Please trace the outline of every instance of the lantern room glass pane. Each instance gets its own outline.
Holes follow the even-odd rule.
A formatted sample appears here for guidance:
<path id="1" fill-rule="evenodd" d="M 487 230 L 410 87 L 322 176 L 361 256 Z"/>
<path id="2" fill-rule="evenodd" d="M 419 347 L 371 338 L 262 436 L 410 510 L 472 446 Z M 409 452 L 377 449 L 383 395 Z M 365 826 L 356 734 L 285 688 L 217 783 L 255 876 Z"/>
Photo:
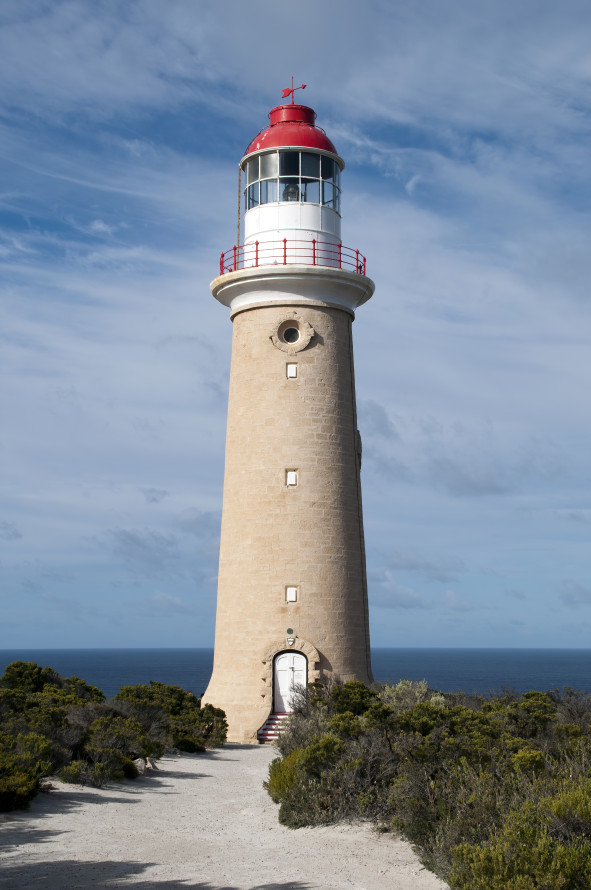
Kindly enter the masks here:
<path id="1" fill-rule="evenodd" d="M 299 152 L 295 151 L 284 151 L 279 153 L 280 176 L 299 176 Z"/>
<path id="2" fill-rule="evenodd" d="M 251 209 L 259 204 L 259 183 L 255 183 L 248 187 L 247 193 L 248 197 L 247 202 L 247 209 Z"/>
<path id="3" fill-rule="evenodd" d="M 297 178 L 280 179 L 280 201 L 284 202 L 299 201 L 300 199 L 300 195 L 299 182 Z"/>
<path id="4" fill-rule="evenodd" d="M 334 208 L 339 214 L 340 212 L 340 201 L 341 193 L 340 189 L 336 188 L 335 187 L 334 194 Z"/>
<path id="5" fill-rule="evenodd" d="M 339 187 L 340 189 L 341 171 L 339 166 L 335 161 L 334 168 L 334 178 L 335 186 Z"/>
<path id="6" fill-rule="evenodd" d="M 322 179 L 329 180 L 334 179 L 334 172 L 335 164 L 333 159 L 325 156 L 321 156 L 321 173 Z"/>
<path id="7" fill-rule="evenodd" d="M 323 195 L 322 200 L 323 205 L 332 207 L 334 200 L 334 190 L 332 182 L 322 182 L 322 191 Z"/>
<path id="8" fill-rule="evenodd" d="M 275 178 L 278 174 L 278 157 L 277 152 L 271 152 L 271 153 L 260 156 L 260 173 L 261 179 Z"/>
<path id="9" fill-rule="evenodd" d="M 320 184 L 318 180 L 313 180 L 301 179 L 301 198 L 302 202 L 320 203 L 319 192 L 319 188 Z"/>
<path id="10" fill-rule="evenodd" d="M 264 204 L 278 201 L 278 184 L 276 179 L 264 180 L 260 183 L 260 203 Z"/>
<path id="11" fill-rule="evenodd" d="M 259 157 L 255 157 L 247 162 L 247 183 L 249 184 L 255 182 L 259 177 Z"/>
<path id="12" fill-rule="evenodd" d="M 320 174 L 320 156 L 309 152 L 301 152 L 301 175 L 307 177 L 318 179 Z"/>

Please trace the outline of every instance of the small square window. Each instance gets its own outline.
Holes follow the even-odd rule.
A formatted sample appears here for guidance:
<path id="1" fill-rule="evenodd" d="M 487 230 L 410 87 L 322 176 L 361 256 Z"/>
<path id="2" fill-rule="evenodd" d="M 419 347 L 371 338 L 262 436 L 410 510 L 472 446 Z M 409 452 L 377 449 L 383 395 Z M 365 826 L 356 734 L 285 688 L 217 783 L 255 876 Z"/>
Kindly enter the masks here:
<path id="1" fill-rule="evenodd" d="M 297 378 L 297 363 L 287 363 L 286 368 L 286 374 L 287 378 Z"/>
<path id="2" fill-rule="evenodd" d="M 291 470 L 286 470 L 286 486 L 297 486 L 298 482 L 298 478 L 297 471 Z"/>
<path id="3" fill-rule="evenodd" d="M 297 587 L 286 587 L 286 602 L 297 602 Z"/>

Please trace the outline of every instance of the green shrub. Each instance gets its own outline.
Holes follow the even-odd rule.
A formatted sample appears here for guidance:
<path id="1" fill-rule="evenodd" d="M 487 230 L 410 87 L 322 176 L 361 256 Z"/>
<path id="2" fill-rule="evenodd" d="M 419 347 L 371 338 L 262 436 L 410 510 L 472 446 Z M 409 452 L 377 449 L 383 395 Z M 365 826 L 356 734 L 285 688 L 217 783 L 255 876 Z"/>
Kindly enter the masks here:
<path id="1" fill-rule="evenodd" d="M 574 789 L 565 790 L 556 796 L 526 803 L 520 808 L 509 813 L 498 831 L 484 844 L 459 844 L 454 853 L 453 867 L 449 879 L 451 890 L 560 890 L 581 890 L 591 887 L 591 780 L 587 780 Z"/>
<path id="2" fill-rule="evenodd" d="M 98 763 L 92 764 L 85 760 L 76 760 L 71 762 L 57 771 L 57 775 L 60 780 L 67 783 L 92 786 L 97 787 L 103 787 L 112 777 L 104 763 Z"/>
<path id="3" fill-rule="evenodd" d="M 227 722 L 223 711 L 208 704 L 201 708 L 199 700 L 192 694 L 176 686 L 169 686 L 152 680 L 149 685 L 125 686 L 115 697 L 114 702 L 127 706 L 130 715 L 153 735 L 158 734 L 166 746 L 189 752 L 203 751 L 208 747 L 217 747 L 225 744 L 227 733 Z"/>
<path id="4" fill-rule="evenodd" d="M 50 692 L 65 699 L 69 698 L 96 701 L 104 701 L 105 697 L 101 690 L 96 687 L 89 685 L 78 677 L 64 678 L 50 667 L 42 668 L 33 662 L 25 662 L 17 661 L 8 665 L 0 681 L 0 687 L 17 691 L 22 694 L 44 692 Z"/>
<path id="5" fill-rule="evenodd" d="M 357 683 L 326 686 L 316 683 L 300 697 L 278 744 L 282 757 L 271 764 L 267 788 L 279 807 L 279 820 L 290 827 L 361 817 L 373 819 L 379 827 L 401 832 L 415 844 L 423 862 L 458 890 L 560 890 L 591 889 L 586 862 L 591 860 L 591 697 L 570 691 L 520 694 L 508 692 L 490 697 L 435 693 L 424 684 L 405 683 L 369 689 Z"/>
<path id="6" fill-rule="evenodd" d="M 328 727 L 331 733 L 341 736 L 349 737 L 351 739 L 359 737 L 363 730 L 362 724 L 359 718 L 350 712 L 345 712 L 336 715 L 328 720 Z"/>
<path id="7" fill-rule="evenodd" d="M 299 762 L 302 770 L 314 777 L 320 778 L 327 766 L 333 764 L 345 748 L 344 742 L 339 738 L 332 734 L 328 734 L 312 741 L 301 753 Z"/>
<path id="8" fill-rule="evenodd" d="M 139 773 L 132 761 L 139 757 L 158 757 L 167 749 L 177 747 L 186 751 L 199 751 L 225 742 L 227 727 L 224 712 L 209 705 L 202 709 L 195 696 L 175 686 L 153 683 L 148 686 L 126 687 L 111 702 L 106 702 L 102 692 L 78 677 L 65 678 L 49 667 L 43 668 L 32 662 L 15 662 L 8 666 L 0 681 L 0 810 L 22 806 L 37 793 L 40 777 L 56 774 L 65 781 L 100 786 L 111 780 L 136 777 Z"/>
<path id="9" fill-rule="evenodd" d="M 225 713 L 222 709 L 215 707 L 210 704 L 205 704 L 201 709 L 201 720 L 204 731 L 204 742 L 207 747 L 217 747 L 221 746 L 226 742 L 228 726 Z"/>
<path id="10" fill-rule="evenodd" d="M 35 796 L 39 788 L 39 777 L 34 772 L 24 769 L 16 762 L 4 765 L 0 759 L 0 811 L 8 811 L 23 807 Z"/>
<path id="11" fill-rule="evenodd" d="M 181 730 L 173 733 L 172 741 L 175 749 L 182 752 L 189 753 L 201 753 L 206 750 L 205 745 L 193 734 L 186 733 Z"/>
<path id="12" fill-rule="evenodd" d="M 540 771 L 544 769 L 546 764 L 545 759 L 541 751 L 524 747 L 511 756 L 511 764 L 514 769 L 520 772 L 528 773 L 532 774 Z"/>
<path id="13" fill-rule="evenodd" d="M 369 708 L 377 696 L 375 692 L 360 682 L 356 681 L 350 681 L 341 685 L 340 684 L 333 686 L 331 698 L 334 708 L 337 713 L 342 713 L 349 712 L 355 715 L 359 715 L 365 713 Z"/>
<path id="14" fill-rule="evenodd" d="M 530 691 L 517 698 L 510 694 L 486 704 L 484 708 L 487 712 L 496 715 L 504 724 L 512 734 L 524 738 L 533 738 L 541 734 L 556 717 L 557 704 L 552 695 L 546 692 Z"/>
<path id="15" fill-rule="evenodd" d="M 14 736 L 2 731 L 0 735 L 0 810 L 10 810 L 26 805 L 38 791 L 39 779 L 50 771 L 52 766 L 52 743 L 42 736 L 35 733 L 21 734 Z"/>
<path id="16" fill-rule="evenodd" d="M 167 685 L 160 682 L 152 681 L 148 684 L 139 684 L 135 686 L 123 686 L 120 691 L 115 697 L 115 701 L 127 701 L 140 707 L 151 706 L 156 706 L 162 711 L 170 716 L 178 716 L 186 712 L 199 708 L 199 701 L 193 693 L 188 692 L 177 686 Z"/>
<path id="17" fill-rule="evenodd" d="M 85 749 L 89 751 L 99 749 L 113 749 L 121 754 L 133 758 L 152 756 L 159 756 L 163 753 L 164 747 L 161 743 L 150 738 L 139 723 L 131 718 L 120 716 L 106 716 L 98 718 L 91 723 L 85 738 Z"/>
<path id="18" fill-rule="evenodd" d="M 445 697 L 439 692 L 430 688 L 425 680 L 419 681 L 402 680 L 395 685 L 385 684 L 378 689 L 377 694 L 380 700 L 391 709 L 395 711 L 409 709 L 420 702 L 428 702 L 437 707 L 446 707 Z"/>
<path id="19" fill-rule="evenodd" d="M 263 784 L 275 803 L 281 803 L 285 798 L 288 792 L 292 790 L 296 784 L 297 774 L 301 752 L 296 750 L 284 758 L 277 758 L 272 761 L 269 767 L 269 780 Z"/>

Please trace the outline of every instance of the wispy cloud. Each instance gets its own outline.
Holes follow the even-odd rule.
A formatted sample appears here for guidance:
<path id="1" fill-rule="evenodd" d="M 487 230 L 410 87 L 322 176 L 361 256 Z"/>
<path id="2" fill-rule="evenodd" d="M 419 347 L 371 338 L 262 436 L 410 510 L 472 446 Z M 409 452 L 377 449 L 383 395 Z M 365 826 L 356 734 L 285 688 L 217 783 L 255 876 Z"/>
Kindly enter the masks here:
<path id="1" fill-rule="evenodd" d="M 366 432 L 372 435 L 376 435 L 395 440 L 399 438 L 395 426 L 384 407 L 373 400 L 366 399 L 359 402 L 359 414 L 360 422 Z"/>
<path id="2" fill-rule="evenodd" d="M 509 483 L 503 479 L 498 467 L 488 467 L 468 466 L 462 462 L 441 457 L 430 460 L 429 474 L 434 484 L 444 486 L 451 494 L 462 496 L 498 495 L 506 494 L 510 489 Z"/>
<path id="3" fill-rule="evenodd" d="M 435 559 L 431 559 L 407 553 L 395 552 L 389 555 L 388 562 L 390 569 L 418 573 L 430 581 L 450 582 L 456 580 L 465 569 L 462 559 L 450 557 L 442 557 Z"/>
<path id="4" fill-rule="evenodd" d="M 410 610 L 427 608 L 428 604 L 422 596 L 411 588 L 398 584 L 389 571 L 386 570 L 380 573 L 372 573 L 370 580 L 370 600 L 373 605 L 394 609 Z"/>
<path id="5" fill-rule="evenodd" d="M 591 499 L 588 469 L 591 309 L 589 140 L 591 136 L 588 48 L 591 8 L 580 0 L 555 5 L 503 0 L 483 8 L 462 0 L 369 4 L 301 1 L 298 13 L 321 33 L 331 33 L 338 13 L 340 38 L 318 53 L 311 42 L 285 43 L 294 16 L 290 6 L 253 0 L 248 18 L 238 21 L 232 0 L 197 9 L 192 2 L 106 4 L 5 0 L 0 35 L 1 151 L 0 248 L 4 272 L 0 456 L 6 474 L 1 509 L 3 627 L 21 626 L 23 640 L 38 632 L 54 606 L 37 598 L 38 629 L 18 610 L 23 591 L 97 603 L 114 612 L 151 599 L 156 576 L 162 592 L 142 619 L 136 642 L 159 639 L 158 609 L 168 607 L 166 626 L 194 645 L 181 606 L 200 608 L 200 644 L 211 642 L 232 324 L 207 291 L 221 251 L 233 244 L 236 227 L 236 163 L 286 83 L 270 83 L 268 70 L 297 72 L 309 83 L 305 96 L 344 158 L 343 238 L 361 249 L 377 286 L 374 298 L 359 310 L 354 330 L 366 538 L 373 601 L 389 600 L 373 639 L 377 644 L 420 613 L 422 644 L 438 643 L 442 615 L 449 633 L 463 610 L 458 646 L 481 639 L 501 645 L 526 617 L 528 602 L 509 592 L 537 593 L 538 623 L 527 622 L 532 643 L 569 645 L 572 636 L 549 617 L 559 592 L 563 606 L 585 608 L 590 569 L 587 536 Z M 478 611 L 502 599 L 508 618 L 486 637 Z M 99 619 L 84 626 L 86 640 L 111 644 L 114 628 L 99 632 Z M 425 596 L 422 585 L 452 584 L 454 600 Z M 266 52 L 252 53 L 253 38 Z"/>
<path id="6" fill-rule="evenodd" d="M 182 600 L 180 597 L 166 594 L 158 591 L 138 604 L 138 611 L 144 616 L 173 619 L 177 616 L 182 615 L 194 615 L 198 611 L 195 606 Z"/>
<path id="7" fill-rule="evenodd" d="M 569 579 L 563 581 L 560 586 L 559 596 L 563 603 L 569 607 L 575 607 L 591 605 L 591 586 L 582 584 Z"/>
<path id="8" fill-rule="evenodd" d="M 586 524 L 591 522 L 591 510 L 586 510 L 574 508 L 575 509 L 564 509 L 564 508 L 555 511 L 556 516 L 566 521 L 580 524 L 581 523 Z"/>
<path id="9" fill-rule="evenodd" d="M 509 589 L 504 591 L 504 595 L 512 599 L 520 601 L 525 601 L 529 599 L 522 591 L 514 589 Z"/>
<path id="10" fill-rule="evenodd" d="M 170 496 L 170 494 L 167 490 L 163 489 L 151 488 L 140 489 L 143 493 L 147 503 L 155 504 L 159 503 L 166 498 Z"/>
<path id="11" fill-rule="evenodd" d="M 196 537 L 200 539 L 218 538 L 219 534 L 221 518 L 219 513 L 215 512 L 206 512 L 195 509 L 189 509 L 174 518 L 174 525 L 179 531 Z"/>
<path id="12" fill-rule="evenodd" d="M 15 523 L 6 521 L 0 521 L 0 539 L 7 541 L 17 541 L 23 537 Z"/>
<path id="13" fill-rule="evenodd" d="M 163 533 L 159 531 L 147 528 L 141 529 L 124 529 L 120 528 L 106 531 L 101 539 L 112 551 L 115 558 L 119 560 L 131 570 L 150 577 L 156 574 L 160 575 L 172 571 L 172 567 L 178 559 L 178 543 L 173 535 Z"/>
<path id="14" fill-rule="evenodd" d="M 456 612 L 470 612 L 477 608 L 474 603 L 469 602 L 459 596 L 453 590 L 447 590 L 444 596 L 444 605 L 446 609 Z"/>

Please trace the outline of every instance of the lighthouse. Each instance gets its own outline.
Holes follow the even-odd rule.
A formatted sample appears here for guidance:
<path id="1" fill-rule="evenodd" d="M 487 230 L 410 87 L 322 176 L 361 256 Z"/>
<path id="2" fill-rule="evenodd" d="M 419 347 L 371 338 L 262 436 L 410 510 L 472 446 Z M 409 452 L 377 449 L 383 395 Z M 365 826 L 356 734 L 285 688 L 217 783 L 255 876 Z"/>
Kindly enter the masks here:
<path id="1" fill-rule="evenodd" d="M 230 742 L 254 743 L 271 721 L 291 711 L 294 687 L 318 680 L 372 681 L 360 475 L 361 440 L 357 425 L 352 339 L 354 312 L 373 295 L 374 284 L 366 274 L 366 258 L 359 249 L 344 246 L 341 239 L 341 177 L 345 164 L 310 107 L 295 103 L 293 86 L 282 95 L 290 100 L 270 110 L 269 123 L 249 144 L 239 164 L 244 240 L 221 254 L 219 275 L 210 285 L 213 296 L 229 310 L 233 328 L 213 674 L 203 699 L 227 712 Z"/>

